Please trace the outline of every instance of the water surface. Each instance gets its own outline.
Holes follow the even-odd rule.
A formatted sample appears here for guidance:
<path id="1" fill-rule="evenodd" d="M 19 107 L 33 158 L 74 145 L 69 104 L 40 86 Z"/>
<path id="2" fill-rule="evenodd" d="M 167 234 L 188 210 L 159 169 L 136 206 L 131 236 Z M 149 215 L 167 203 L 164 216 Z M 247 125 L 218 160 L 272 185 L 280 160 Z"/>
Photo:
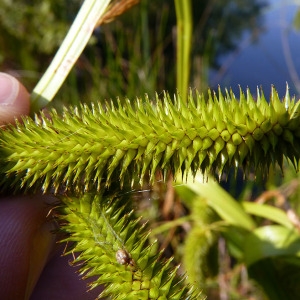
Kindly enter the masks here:
<path id="1" fill-rule="evenodd" d="M 237 49 L 233 52 L 225 56 L 220 58 L 220 68 L 210 72 L 210 85 L 216 88 L 219 83 L 223 87 L 231 87 L 237 97 L 239 93 L 238 84 L 245 90 L 248 86 L 254 94 L 258 85 L 262 86 L 267 98 L 270 94 L 271 84 L 275 85 L 280 97 L 284 96 L 287 82 L 289 86 L 291 95 L 295 95 L 298 99 L 300 95 L 300 31 L 297 31 L 293 25 L 293 21 L 298 9 L 300 9 L 300 1 L 269 0 L 262 14 L 263 30 L 257 33 L 255 42 L 252 38 L 254 36 L 249 32 L 244 34 Z"/>

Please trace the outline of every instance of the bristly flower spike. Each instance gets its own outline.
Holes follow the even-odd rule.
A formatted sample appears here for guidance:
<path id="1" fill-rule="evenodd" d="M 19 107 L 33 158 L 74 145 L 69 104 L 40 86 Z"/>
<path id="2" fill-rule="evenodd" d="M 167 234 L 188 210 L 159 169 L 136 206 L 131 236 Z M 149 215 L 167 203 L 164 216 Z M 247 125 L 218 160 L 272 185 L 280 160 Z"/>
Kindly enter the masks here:
<path id="1" fill-rule="evenodd" d="M 280 101 L 276 90 L 272 86 L 271 99 L 267 102 L 262 91 L 257 94 L 257 100 L 254 100 L 249 90 L 244 94 L 241 89 L 239 101 L 231 91 L 226 91 L 224 97 L 219 87 L 218 95 L 210 90 L 207 98 L 197 92 L 189 95 L 188 104 L 183 103 L 178 95 L 173 99 L 165 92 L 161 101 L 156 95 L 156 101 L 152 102 L 147 97 L 130 102 L 127 98 L 124 102 L 95 104 L 90 108 L 85 104 L 77 108 L 65 109 L 61 117 L 54 109 L 47 117 L 42 114 L 34 120 L 26 117 L 14 127 L 10 126 L 0 132 L 0 171 L 3 175 L 1 181 L 2 189 L 12 185 L 16 188 L 41 188 L 45 191 L 54 186 L 55 192 L 62 186 L 67 189 L 80 189 L 89 190 L 95 187 L 99 190 L 104 185 L 108 186 L 116 177 L 121 182 L 142 182 L 147 178 L 154 180 L 158 170 L 170 171 L 175 175 L 180 173 L 184 175 L 190 171 L 194 174 L 199 170 L 206 174 L 215 173 L 220 176 L 231 168 L 241 167 L 247 175 L 251 170 L 267 174 L 270 165 L 278 164 L 282 168 L 283 157 L 288 158 L 297 168 L 299 159 L 300 139 L 300 107 L 295 98 L 291 99 L 287 90 L 284 101 Z"/>
<path id="2" fill-rule="evenodd" d="M 176 300 L 187 299 L 200 300 L 204 298 L 196 288 L 184 283 L 185 278 L 177 273 L 178 267 L 170 267 L 172 259 L 164 260 L 160 258 L 161 252 L 156 253 L 157 244 L 148 242 L 149 231 L 140 225 L 139 219 L 134 219 L 131 213 L 127 213 L 123 199 L 112 198 L 104 200 L 100 195 L 92 195 L 87 193 L 79 197 L 61 197 L 63 203 L 59 211 L 59 220 L 62 230 L 68 235 L 63 241 L 73 246 L 64 254 L 73 253 L 75 258 L 73 264 L 81 266 L 80 273 L 85 278 L 92 278 L 90 289 L 104 284 L 105 288 L 98 298 L 110 296 L 113 300 L 133 300 L 138 299 L 143 300 L 154 299 L 161 300 L 172 299 Z M 118 208 L 120 201 L 125 207 Z"/>

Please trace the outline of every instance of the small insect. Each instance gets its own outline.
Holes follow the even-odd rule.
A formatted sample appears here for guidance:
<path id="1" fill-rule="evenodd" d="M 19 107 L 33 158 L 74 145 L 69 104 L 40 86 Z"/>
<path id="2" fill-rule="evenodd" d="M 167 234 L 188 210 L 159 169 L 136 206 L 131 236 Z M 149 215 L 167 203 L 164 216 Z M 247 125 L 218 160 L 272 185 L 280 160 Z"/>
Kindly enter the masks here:
<path id="1" fill-rule="evenodd" d="M 134 262 L 130 255 L 127 251 L 123 249 L 119 249 L 116 253 L 116 259 L 119 264 L 124 265 L 129 265 L 134 266 Z"/>

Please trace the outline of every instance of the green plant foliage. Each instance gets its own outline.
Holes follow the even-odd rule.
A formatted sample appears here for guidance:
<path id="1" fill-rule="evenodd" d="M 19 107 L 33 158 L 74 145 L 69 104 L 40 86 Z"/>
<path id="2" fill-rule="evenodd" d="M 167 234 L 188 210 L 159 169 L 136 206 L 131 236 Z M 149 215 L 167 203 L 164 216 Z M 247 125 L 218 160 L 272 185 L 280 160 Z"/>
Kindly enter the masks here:
<path id="1" fill-rule="evenodd" d="M 285 256 L 289 256 L 300 257 L 300 239 L 298 231 L 289 229 L 285 227 L 278 225 L 270 225 L 266 226 L 263 226 L 254 230 L 251 234 L 248 235 L 245 241 L 245 245 L 244 258 L 246 264 L 250 265 L 264 258 L 268 257 Z"/>
<path id="2" fill-rule="evenodd" d="M 41 1 L 35 0 L 28 1 L 18 0 L 3 0 L 0 6 L 0 67 L 2 71 L 12 72 L 21 79 L 22 83 L 30 90 L 36 84 L 40 77 L 41 72 L 43 72 L 51 60 L 53 52 L 55 52 L 61 43 L 82 1 L 76 0 L 72 1 L 72 6 L 68 1 L 54 0 L 45 0 Z"/>
<path id="3" fill-rule="evenodd" d="M 252 214 L 256 216 L 259 216 L 272 221 L 273 222 L 283 225 L 287 229 L 294 230 L 295 225 L 293 224 L 285 212 L 281 209 L 267 204 L 263 204 L 252 202 L 246 202 L 246 201 L 241 203 L 247 214 Z"/>
<path id="4" fill-rule="evenodd" d="M 81 276 L 97 278 L 91 285 L 91 288 L 104 284 L 106 288 L 99 297 L 110 296 L 114 299 L 160 299 L 202 299 L 199 293 L 183 284 L 183 278 L 177 275 L 177 268 L 170 268 L 171 259 L 162 262 L 159 258 L 162 252 L 156 253 L 156 242 L 151 244 L 147 241 L 149 233 L 144 226 L 140 226 L 139 219 L 134 219 L 132 213 L 125 204 L 120 208 L 120 199 L 103 197 L 86 193 L 80 197 L 63 197 L 59 215 L 62 223 L 62 228 L 68 235 L 64 241 L 71 242 L 74 246 L 68 251 L 75 255 L 79 252 L 73 263 L 81 265 Z"/>
<path id="5" fill-rule="evenodd" d="M 131 174 L 137 174 L 141 184 L 147 174 L 153 181 L 157 171 L 163 169 L 165 175 L 170 170 L 175 176 L 180 173 L 187 175 L 190 169 L 194 175 L 199 170 L 206 174 L 217 172 L 220 176 L 231 168 L 243 167 L 245 175 L 254 168 L 256 172 L 267 173 L 271 165 L 277 164 L 281 167 L 285 156 L 297 167 L 299 158 L 300 128 L 299 104 L 287 94 L 284 103 L 280 101 L 274 87 L 269 104 L 260 93 L 255 102 L 248 90 L 246 96 L 241 92 L 239 102 L 232 93 L 226 92 L 225 98 L 219 91 L 219 97 L 209 92 L 208 99 L 198 93 L 194 98 L 191 94 L 187 105 L 182 103 L 178 95 L 173 102 L 166 93 L 162 101 L 157 99 L 155 104 L 146 98 L 120 105 L 107 104 L 103 108 L 99 103 L 89 108 L 84 105 L 77 109 L 66 110 L 61 118 L 53 109 L 50 118 L 43 115 L 34 121 L 28 117 L 24 117 L 23 122 L 2 131 L 0 136 L 1 170 L 6 176 L 2 181 L 3 186 L 10 183 L 17 187 L 29 188 L 33 186 L 42 187 L 45 191 L 52 186 L 56 190 L 63 185 L 67 188 L 83 188 L 87 190 L 95 186 L 100 190 L 102 182 L 109 186 L 113 175 L 117 175 L 122 184 L 128 174 L 129 181 L 133 179 Z"/>
<path id="6" fill-rule="evenodd" d="M 197 176 L 194 180 L 189 180 L 187 185 L 181 186 L 180 184 L 175 188 L 181 193 L 188 194 L 194 193 L 194 198 L 189 199 L 189 203 L 196 203 L 204 199 L 208 206 L 216 212 L 224 223 L 220 234 L 225 238 L 229 252 L 236 259 L 238 263 L 242 263 L 247 266 L 249 277 L 253 279 L 262 287 L 265 294 L 272 300 L 290 299 L 294 299 L 299 290 L 298 285 L 292 283 L 299 282 L 299 273 L 297 269 L 300 263 L 299 254 L 299 247 L 300 238 L 299 231 L 288 215 L 284 210 L 265 204 L 249 202 L 243 202 L 239 203 L 235 200 L 215 182 L 211 180 L 205 182 Z M 197 229 L 194 226 L 190 233 Z M 252 218 L 252 215 L 261 218 Z M 209 225 L 212 227 L 213 223 Z"/>
<path id="7" fill-rule="evenodd" d="M 202 176 L 196 176 L 194 181 L 189 180 L 187 184 L 186 189 L 191 189 L 199 197 L 203 197 L 209 206 L 224 220 L 226 220 L 227 224 L 244 229 L 250 231 L 254 229 L 256 225 L 254 221 L 251 216 L 246 213 L 240 203 L 237 202 L 230 194 L 220 187 L 217 183 L 212 180 L 208 180 L 208 182 L 204 182 L 200 177 Z M 226 205 L 223 204 L 226 203 Z"/>
<path id="8" fill-rule="evenodd" d="M 0 28 L 18 40 L 26 43 L 26 47 L 42 53 L 51 54 L 59 46 L 62 41 L 69 26 L 66 21 L 66 19 L 71 19 L 78 9 L 81 1 L 75 0 L 73 4 L 69 5 L 61 1 L 48 1 L 50 0 L 38 1 L 34 0 L 29 3 L 27 1 L 13 0 L 2 1 L 0 8 L 0 13 L 1 19 L 0 24 Z"/>

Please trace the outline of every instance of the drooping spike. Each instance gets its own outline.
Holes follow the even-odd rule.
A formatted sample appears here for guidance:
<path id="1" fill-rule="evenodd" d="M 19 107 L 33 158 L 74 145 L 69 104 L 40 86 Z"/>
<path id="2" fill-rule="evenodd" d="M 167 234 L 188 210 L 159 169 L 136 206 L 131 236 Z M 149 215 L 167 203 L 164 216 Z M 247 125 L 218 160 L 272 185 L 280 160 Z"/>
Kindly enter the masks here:
<path id="1" fill-rule="evenodd" d="M 94 104 L 90 109 L 86 104 L 69 110 L 65 109 L 62 117 L 53 109 L 50 119 L 42 115 L 34 121 L 28 117 L 24 117 L 22 121 L 18 121 L 16 127 L 9 126 L 0 132 L 0 160 L 1 186 L 5 190 L 10 184 L 17 189 L 21 186 L 27 189 L 31 187 L 47 189 L 53 187 L 57 190 L 62 184 L 68 189 L 81 189 L 88 190 L 95 185 L 99 188 L 117 178 L 122 183 L 128 167 L 136 172 L 141 184 L 148 174 L 153 175 L 157 170 L 166 168 L 167 171 L 187 173 L 189 168 L 194 172 L 199 168 L 206 173 L 225 172 L 232 167 L 243 165 L 248 170 L 256 167 L 267 173 L 270 164 L 278 163 L 280 166 L 283 156 L 295 162 L 299 159 L 300 129 L 300 104 L 286 94 L 285 100 L 289 108 L 279 99 L 273 86 L 270 104 L 266 102 L 262 89 L 255 102 L 248 89 L 246 98 L 241 88 L 239 103 L 231 91 L 227 92 L 224 98 L 219 87 L 219 95 L 212 91 L 208 91 L 208 100 L 197 92 L 195 101 L 190 99 L 191 103 L 185 104 L 179 98 L 173 102 L 168 94 L 164 93 L 163 99 L 157 98 L 156 103 L 149 100 L 147 96 L 143 99 L 137 99 L 131 103 L 128 99 L 124 101 L 118 100 L 116 106 L 112 102 L 105 105 Z M 223 161 L 226 156 L 226 167 Z M 191 92 L 189 98 L 193 97 Z"/>

